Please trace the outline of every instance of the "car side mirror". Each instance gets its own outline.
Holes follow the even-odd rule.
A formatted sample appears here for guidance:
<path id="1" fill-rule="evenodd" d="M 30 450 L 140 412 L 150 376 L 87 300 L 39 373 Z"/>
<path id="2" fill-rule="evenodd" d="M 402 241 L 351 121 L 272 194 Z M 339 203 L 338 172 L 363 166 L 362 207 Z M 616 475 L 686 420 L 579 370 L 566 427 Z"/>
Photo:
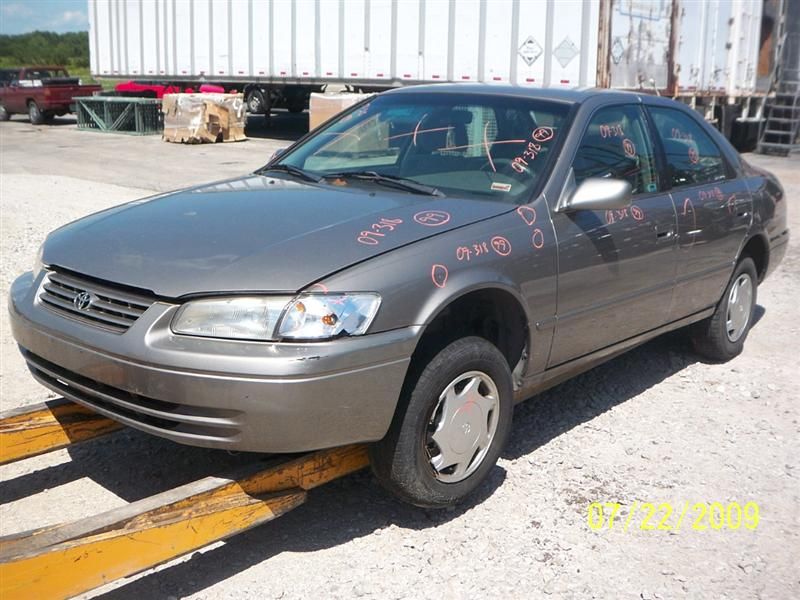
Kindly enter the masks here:
<path id="1" fill-rule="evenodd" d="M 620 179 L 606 178 L 588 178 L 576 187 L 573 185 L 571 190 L 565 192 L 557 208 L 557 212 L 568 212 L 582 210 L 602 210 L 621 209 L 631 206 L 632 188 L 629 182 Z"/>

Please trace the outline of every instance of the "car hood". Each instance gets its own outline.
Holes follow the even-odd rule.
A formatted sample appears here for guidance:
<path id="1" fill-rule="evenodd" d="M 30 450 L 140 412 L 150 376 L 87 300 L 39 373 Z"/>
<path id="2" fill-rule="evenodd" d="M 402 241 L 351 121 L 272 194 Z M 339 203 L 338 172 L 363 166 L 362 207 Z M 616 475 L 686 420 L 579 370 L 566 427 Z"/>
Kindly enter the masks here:
<path id="1" fill-rule="evenodd" d="M 156 295 L 170 298 L 207 293 L 270 291 L 295 292 L 332 273 L 401 246 L 514 209 L 512 205 L 500 202 L 457 198 L 441 198 L 396 192 L 386 187 L 315 185 L 282 179 L 253 175 L 129 203 L 80 219 L 53 232 L 45 242 L 43 263 L 95 278 L 146 290 Z"/>

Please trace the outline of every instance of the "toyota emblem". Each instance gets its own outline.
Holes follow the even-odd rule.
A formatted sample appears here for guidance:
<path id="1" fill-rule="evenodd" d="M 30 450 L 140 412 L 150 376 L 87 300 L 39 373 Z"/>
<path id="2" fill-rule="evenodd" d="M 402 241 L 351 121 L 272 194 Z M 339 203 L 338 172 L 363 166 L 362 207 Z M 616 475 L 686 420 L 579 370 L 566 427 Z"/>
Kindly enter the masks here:
<path id="1" fill-rule="evenodd" d="M 88 310 L 92 303 L 92 297 L 90 293 L 84 291 L 77 294 L 74 299 L 73 303 L 76 309 L 83 311 Z"/>

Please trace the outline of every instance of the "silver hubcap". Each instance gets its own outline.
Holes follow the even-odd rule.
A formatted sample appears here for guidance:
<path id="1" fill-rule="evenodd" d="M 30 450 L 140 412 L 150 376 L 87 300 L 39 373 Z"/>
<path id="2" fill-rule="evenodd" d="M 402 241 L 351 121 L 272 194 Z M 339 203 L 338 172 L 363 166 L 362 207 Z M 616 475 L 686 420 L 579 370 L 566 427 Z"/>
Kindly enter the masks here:
<path id="1" fill-rule="evenodd" d="M 454 483 L 464 480 L 479 467 L 486 455 L 496 432 L 499 416 L 498 393 L 496 385 L 488 375 L 479 371 L 470 371 L 459 376 L 450 383 L 442 393 L 428 425 L 427 450 L 430 463 L 438 480 L 447 483 Z"/>
<path id="2" fill-rule="evenodd" d="M 732 342 L 739 340 L 746 330 L 748 325 L 752 307 L 753 295 L 753 285 L 750 276 L 746 274 L 742 274 L 737 278 L 732 287 L 729 294 L 726 319 L 726 327 L 728 339 Z"/>

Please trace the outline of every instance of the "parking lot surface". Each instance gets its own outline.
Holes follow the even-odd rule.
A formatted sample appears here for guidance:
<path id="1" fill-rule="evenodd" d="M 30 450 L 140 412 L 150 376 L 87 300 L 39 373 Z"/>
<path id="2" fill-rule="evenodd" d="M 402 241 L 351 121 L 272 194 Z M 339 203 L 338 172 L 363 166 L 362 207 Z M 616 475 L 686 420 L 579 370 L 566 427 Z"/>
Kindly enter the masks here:
<path id="1" fill-rule="evenodd" d="M 444 511 L 421 510 L 399 503 L 382 491 L 366 471 L 313 491 L 306 505 L 278 520 L 142 574 L 109 585 L 90 594 L 102 598 L 473 598 L 478 597 L 683 598 L 800 598 L 800 386 L 797 343 L 800 326 L 800 159 L 747 155 L 747 160 L 776 172 L 786 189 L 794 238 L 781 268 L 759 288 L 757 320 L 741 356 L 726 364 L 704 364 L 692 351 L 682 331 L 664 336 L 516 407 L 512 440 L 486 484 L 468 504 Z M 136 137 L 78 131 L 68 118 L 51 127 L 34 127 L 19 118 L 0 124 L 0 353 L 0 409 L 5 410 L 54 397 L 30 378 L 11 338 L 6 313 L 8 288 L 15 275 L 30 268 L 37 248 L 48 231 L 75 218 L 134 198 L 188 185 L 243 174 L 263 164 L 275 150 L 303 134 L 306 118 L 281 114 L 268 125 L 262 117 L 251 120 L 247 142 L 194 146 L 166 144 L 156 136 Z M 6 534 L 88 516 L 255 459 L 251 456 L 179 446 L 132 430 L 0 468 L 0 533 Z M 680 531 L 641 528 L 641 516 L 625 531 L 622 524 L 636 502 L 682 506 L 698 503 L 758 503 L 760 518 L 756 529 L 695 529 L 688 520 Z M 620 519 L 613 528 L 591 529 L 586 516 L 592 502 L 620 502 Z"/>

